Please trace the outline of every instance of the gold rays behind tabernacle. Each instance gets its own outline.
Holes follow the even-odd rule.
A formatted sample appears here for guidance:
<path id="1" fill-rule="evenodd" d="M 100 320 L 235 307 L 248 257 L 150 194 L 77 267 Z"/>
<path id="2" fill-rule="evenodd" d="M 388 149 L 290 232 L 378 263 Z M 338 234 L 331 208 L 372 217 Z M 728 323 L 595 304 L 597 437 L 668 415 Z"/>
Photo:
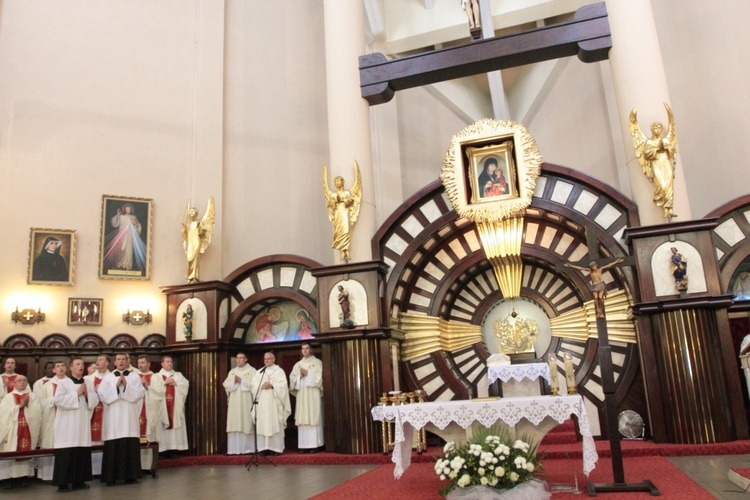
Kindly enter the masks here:
<path id="1" fill-rule="evenodd" d="M 498 221 L 476 223 L 481 242 L 488 259 L 492 265 L 495 276 L 504 298 L 515 298 L 520 296 L 523 267 L 523 263 L 520 255 L 521 251 L 524 223 L 523 217 L 517 217 Z"/>
<path id="2" fill-rule="evenodd" d="M 401 347 L 402 360 L 405 361 L 423 356 L 441 350 L 451 352 L 482 341 L 481 326 L 446 320 L 437 317 L 408 313 L 399 313 L 398 329 L 406 335 Z"/>
<path id="3" fill-rule="evenodd" d="M 584 342 L 591 338 L 597 338 L 596 315 L 593 300 L 584 303 L 582 308 L 550 319 L 551 335 Z M 605 300 L 605 306 L 608 336 L 611 341 L 630 343 L 637 343 L 635 323 L 630 310 L 630 302 L 624 290 L 611 293 Z"/>

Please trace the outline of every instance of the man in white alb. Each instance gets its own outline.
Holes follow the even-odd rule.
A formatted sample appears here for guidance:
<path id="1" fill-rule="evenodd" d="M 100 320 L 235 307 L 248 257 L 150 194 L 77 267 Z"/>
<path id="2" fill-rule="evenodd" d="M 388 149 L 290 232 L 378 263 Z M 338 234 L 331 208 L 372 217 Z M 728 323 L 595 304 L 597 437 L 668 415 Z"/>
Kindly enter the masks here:
<path id="1" fill-rule="evenodd" d="M 91 461 L 91 415 L 99 402 L 98 396 L 91 381 L 84 378 L 84 361 L 80 358 L 74 358 L 70 364 L 70 377 L 65 377 L 66 369 L 64 362 L 55 362 L 55 378 L 46 385 L 51 388 L 49 392 L 55 394 L 51 397 L 54 408 L 54 439 L 55 457 L 52 484 L 58 486 L 58 491 L 63 492 L 69 491 L 70 487 L 74 489 L 89 489 L 85 481 L 93 480 Z"/>
<path id="2" fill-rule="evenodd" d="M 228 399 L 227 424 L 227 455 L 247 454 L 255 452 L 253 437 L 253 394 L 250 384 L 256 370 L 247 363 L 247 356 L 243 353 L 237 353 L 236 358 L 236 367 L 231 370 L 223 383 Z"/>
<path id="3" fill-rule="evenodd" d="M 252 394 L 258 394 L 256 409 L 257 415 L 256 424 L 258 443 L 258 451 L 264 454 L 278 455 L 284 451 L 284 435 L 287 419 L 291 413 L 291 408 L 286 375 L 282 369 L 275 364 L 275 355 L 271 352 L 266 352 L 264 356 L 264 367 L 253 376 L 251 383 Z"/>
<path id="4" fill-rule="evenodd" d="M 36 449 L 41 423 L 41 409 L 35 396 L 28 387 L 27 378 L 23 375 L 17 375 L 14 379 L 14 389 L 3 397 L 0 401 L 0 451 L 4 452 L 29 451 Z M 34 475 L 33 461 L 29 460 L 2 460 L 0 464 L 0 479 L 5 485 L 9 482 L 13 485 L 19 482 L 23 482 Z"/>
<path id="5" fill-rule="evenodd" d="M 188 449 L 187 433 L 184 410 L 189 388 L 189 382 L 181 373 L 174 370 L 172 357 L 167 355 L 162 357 L 161 365 L 162 369 L 152 377 L 151 384 L 149 388 L 149 397 L 153 399 L 154 411 L 153 415 L 156 439 L 159 443 L 159 453 L 167 453 L 167 458 L 174 456 L 172 452 Z"/>
<path id="6" fill-rule="evenodd" d="M 33 386 L 33 392 L 36 396 L 40 404 L 42 415 L 42 421 L 39 439 L 39 448 L 44 449 L 51 449 L 54 445 L 54 421 L 55 413 L 52 398 L 54 394 L 50 384 L 55 378 L 55 361 L 47 361 L 44 366 L 44 376 L 36 381 Z M 37 477 L 45 481 L 52 480 L 54 457 L 39 457 L 37 460 Z M 67 369 L 63 362 L 63 369 Z"/>
<path id="7" fill-rule="evenodd" d="M 101 482 L 113 487 L 119 479 L 128 484 L 135 483 L 141 476 L 139 436 L 140 432 L 139 421 L 141 402 L 145 392 L 140 377 L 136 372 L 127 370 L 128 363 L 126 355 L 117 353 L 115 357 L 115 370 L 104 377 L 97 391 L 100 399 L 105 404 L 103 433 L 104 445 L 101 478 Z"/>
<path id="8" fill-rule="evenodd" d="M 19 375 L 15 373 L 16 363 L 16 359 L 9 357 L 5 359 L 3 364 L 4 368 L 4 372 L 0 375 L 2 382 L 3 392 L 0 394 L 4 395 L 11 392 L 15 389 L 14 384 L 14 380 Z"/>
<path id="9" fill-rule="evenodd" d="M 290 393 L 296 397 L 295 414 L 295 421 L 298 432 L 298 448 L 301 453 L 315 453 L 324 444 L 322 402 L 322 362 L 312 354 L 311 344 L 303 343 L 301 347 L 302 359 L 296 363 L 290 375 Z"/>

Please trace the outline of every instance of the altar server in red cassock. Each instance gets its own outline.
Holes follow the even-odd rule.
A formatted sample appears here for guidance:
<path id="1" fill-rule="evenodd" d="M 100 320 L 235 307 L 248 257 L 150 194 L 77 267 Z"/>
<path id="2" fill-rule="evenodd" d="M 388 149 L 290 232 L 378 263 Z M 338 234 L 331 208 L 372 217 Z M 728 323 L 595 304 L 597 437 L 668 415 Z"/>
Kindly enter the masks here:
<path id="1" fill-rule="evenodd" d="M 147 356 L 142 355 L 137 358 L 137 372 L 140 377 L 145 390 L 145 394 L 143 399 L 139 418 L 140 436 L 141 441 L 152 442 L 156 441 L 154 434 L 153 415 L 154 410 L 149 393 L 149 388 L 154 374 L 150 368 L 150 362 Z M 147 470 L 151 468 L 153 459 L 152 452 L 148 449 L 141 449 L 141 466 L 142 470 Z"/>
<path id="2" fill-rule="evenodd" d="M 173 369 L 173 360 L 171 356 L 163 356 L 161 363 L 162 368 L 153 378 L 149 390 L 150 396 L 153 400 L 154 410 L 154 423 L 156 439 L 159 443 L 159 452 L 165 452 L 188 449 L 188 444 L 184 409 L 189 387 L 189 382 L 182 374 Z"/>
<path id="3" fill-rule="evenodd" d="M 18 374 L 14 379 L 14 389 L 4 396 L 0 402 L 0 451 L 6 452 L 25 451 L 30 451 L 36 448 L 41 424 L 41 409 L 37 400 L 29 388 L 26 377 Z M 26 478 L 34 475 L 33 461 L 28 460 L 8 460 L 0 461 L 0 480 L 7 481 L 17 478 Z"/>

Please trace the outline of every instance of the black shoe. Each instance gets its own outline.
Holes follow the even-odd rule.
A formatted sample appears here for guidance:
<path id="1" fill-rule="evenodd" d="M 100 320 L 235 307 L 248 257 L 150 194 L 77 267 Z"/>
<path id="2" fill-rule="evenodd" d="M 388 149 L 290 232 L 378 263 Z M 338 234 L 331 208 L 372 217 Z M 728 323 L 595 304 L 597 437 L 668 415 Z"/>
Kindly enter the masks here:
<path id="1" fill-rule="evenodd" d="M 109 487 L 117 485 L 115 481 L 109 481 L 111 482 L 107 482 L 106 485 L 107 486 Z"/>
<path id="2" fill-rule="evenodd" d="M 58 487 L 58 492 L 61 493 L 66 493 L 70 491 L 70 490 L 67 485 L 62 485 Z"/>
<path id="3" fill-rule="evenodd" d="M 74 483 L 72 487 L 73 490 L 89 489 L 90 487 L 89 485 L 83 482 L 79 483 Z"/>
<path id="4" fill-rule="evenodd" d="M 136 484 L 138 483 L 137 479 L 127 479 L 129 480 L 125 480 L 125 484 Z"/>

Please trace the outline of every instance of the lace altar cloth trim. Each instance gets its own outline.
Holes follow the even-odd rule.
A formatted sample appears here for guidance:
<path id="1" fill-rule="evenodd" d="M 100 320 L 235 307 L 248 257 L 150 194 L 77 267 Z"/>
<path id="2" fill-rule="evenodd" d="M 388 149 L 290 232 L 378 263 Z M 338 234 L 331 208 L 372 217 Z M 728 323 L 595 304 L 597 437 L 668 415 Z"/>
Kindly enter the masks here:
<path id="1" fill-rule="evenodd" d="M 543 377 L 549 384 L 550 380 L 549 366 L 548 363 L 529 363 L 527 364 L 488 366 L 487 380 L 489 385 L 493 384 L 495 381 L 500 380 L 507 383 L 511 378 L 519 382 L 525 379 L 533 381 Z"/>
<path id="2" fill-rule="evenodd" d="M 395 422 L 394 449 L 392 459 L 395 465 L 394 476 L 397 480 L 410 465 L 413 434 L 415 429 L 420 429 L 430 422 L 443 431 L 452 421 L 465 429 L 475 422 L 488 427 L 499 420 L 512 427 L 525 418 L 534 425 L 539 425 L 547 416 L 562 424 L 572 415 L 576 415 L 582 439 L 584 472 L 587 476 L 595 467 L 598 456 L 590 429 L 588 417 L 582 397 L 578 395 L 571 396 L 544 396 L 500 399 L 495 401 L 457 401 L 420 403 L 392 406 L 377 406 L 370 409 L 373 419 L 379 421 L 385 419 Z"/>

